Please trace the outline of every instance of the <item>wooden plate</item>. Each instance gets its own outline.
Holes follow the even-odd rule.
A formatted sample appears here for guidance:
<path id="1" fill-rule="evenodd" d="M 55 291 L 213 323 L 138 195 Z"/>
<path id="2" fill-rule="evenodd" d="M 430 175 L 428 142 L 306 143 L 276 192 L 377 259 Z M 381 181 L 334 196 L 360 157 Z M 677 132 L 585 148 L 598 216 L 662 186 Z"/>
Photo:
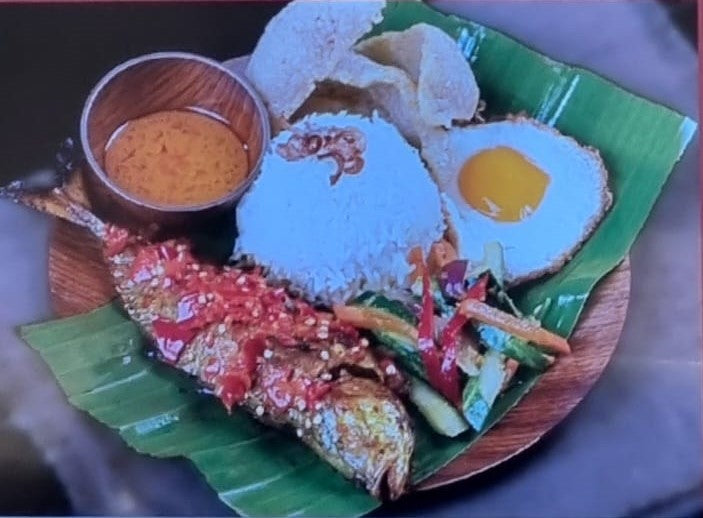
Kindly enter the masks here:
<path id="1" fill-rule="evenodd" d="M 569 356 L 560 358 L 533 390 L 494 428 L 489 432 L 472 448 L 422 484 L 420 490 L 445 485 L 474 475 L 501 463 L 532 445 L 557 424 L 581 401 L 602 373 L 616 346 L 624 323 L 629 298 L 630 284 L 629 260 L 626 260 L 600 283 L 593 293 L 571 340 L 574 352 Z M 51 237 L 49 260 L 49 278 L 53 310 L 60 316 L 68 316 L 88 311 L 108 302 L 114 295 L 107 270 L 101 258 L 99 243 L 83 229 L 62 221 L 56 224 Z"/>

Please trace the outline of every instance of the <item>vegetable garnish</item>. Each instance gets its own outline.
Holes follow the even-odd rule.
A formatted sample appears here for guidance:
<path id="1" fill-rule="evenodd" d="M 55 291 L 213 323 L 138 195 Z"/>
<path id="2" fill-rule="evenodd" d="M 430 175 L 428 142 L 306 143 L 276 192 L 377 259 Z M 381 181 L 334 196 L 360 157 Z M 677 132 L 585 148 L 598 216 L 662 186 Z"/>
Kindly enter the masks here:
<path id="1" fill-rule="evenodd" d="M 341 321 L 359 328 L 374 331 L 383 331 L 401 334 L 415 341 L 418 339 L 418 330 L 412 325 L 398 317 L 388 312 L 375 309 L 371 307 L 348 305 L 334 305 L 333 310 L 336 317 Z"/>
<path id="2" fill-rule="evenodd" d="M 567 340 L 542 328 L 534 321 L 527 319 L 522 319 L 501 311 L 479 300 L 467 298 L 459 304 L 459 311 L 468 318 L 500 329 L 515 336 L 534 343 L 549 351 L 562 354 L 569 354 L 571 350 Z"/>
<path id="3" fill-rule="evenodd" d="M 451 402 L 458 406 L 460 401 L 459 375 L 456 364 L 456 341 L 442 343 L 442 349 L 438 351 L 434 339 L 434 302 L 431 287 L 429 271 L 421 262 L 422 268 L 422 283 L 423 287 L 422 300 L 422 308 L 418 330 L 418 345 L 430 384 L 435 388 Z"/>
<path id="4" fill-rule="evenodd" d="M 475 431 L 482 431 L 493 405 L 520 367 L 542 372 L 555 361 L 549 353 L 570 353 L 570 348 L 566 340 L 542 328 L 536 319 L 523 317 L 502 283 L 502 247 L 497 243 L 486 244 L 483 261 L 473 264 L 458 258 L 446 240 L 431 250 L 426 262 L 420 248 L 413 250 L 408 259 L 414 268 L 408 302 L 392 300 L 378 293 L 367 292 L 350 302 L 350 306 L 335 307 L 335 313 L 341 321 L 372 331 L 382 352 L 391 356 L 417 382 L 423 381 L 422 390 L 410 390 L 409 397 L 436 431 L 450 437 L 458 433 L 456 418 L 461 415 Z M 461 411 L 457 415 L 447 411 L 438 412 L 429 407 L 429 399 L 443 401 L 445 407 Z M 435 389 L 435 398 L 420 396 Z"/>
<path id="5" fill-rule="evenodd" d="M 475 430 L 481 430 L 487 418 L 491 408 L 502 388 L 506 375 L 504 360 L 501 354 L 493 350 L 488 350 L 484 356 L 484 360 L 479 375 L 471 378 L 464 387 L 462 408 L 465 418 Z"/>

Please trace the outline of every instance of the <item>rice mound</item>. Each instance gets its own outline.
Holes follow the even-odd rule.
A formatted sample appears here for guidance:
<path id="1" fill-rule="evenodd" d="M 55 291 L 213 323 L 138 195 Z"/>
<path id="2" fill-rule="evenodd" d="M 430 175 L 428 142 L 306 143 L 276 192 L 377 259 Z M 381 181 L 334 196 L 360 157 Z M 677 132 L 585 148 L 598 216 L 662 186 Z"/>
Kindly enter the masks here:
<path id="1" fill-rule="evenodd" d="M 369 118 L 343 112 L 336 114 L 310 114 L 274 139 L 263 161 L 261 173 L 237 207 L 238 238 L 233 257 L 247 256 L 268 269 L 269 277 L 288 281 L 310 299 L 329 304 L 342 302 L 367 290 L 391 293 L 406 285 L 410 268 L 406 258 L 412 248 L 418 246 L 427 254 L 432 243 L 442 237 L 445 228 L 438 189 L 423 164 L 417 151 L 406 142 L 397 129 L 375 113 Z M 343 128 L 354 127 L 365 135 L 364 167 L 359 174 L 343 174 L 334 186 L 329 182 L 337 167 L 334 160 L 313 156 L 289 162 L 278 153 L 277 145 L 287 143 L 294 131 L 317 130 L 326 127 Z"/>

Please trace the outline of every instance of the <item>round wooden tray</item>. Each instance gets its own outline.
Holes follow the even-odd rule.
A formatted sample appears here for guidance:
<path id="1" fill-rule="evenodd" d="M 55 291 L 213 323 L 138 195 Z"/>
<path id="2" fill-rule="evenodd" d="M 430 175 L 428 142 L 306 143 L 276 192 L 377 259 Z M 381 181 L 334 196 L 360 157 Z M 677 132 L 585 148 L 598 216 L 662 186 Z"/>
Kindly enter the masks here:
<path id="1" fill-rule="evenodd" d="M 573 350 L 571 355 L 560 358 L 531 392 L 470 450 L 456 459 L 436 474 L 421 484 L 420 489 L 427 489 L 444 485 L 475 475 L 505 461 L 529 447 L 560 422 L 585 396 L 602 373 L 616 347 L 625 319 L 630 289 L 630 276 L 629 261 L 625 261 L 603 280 L 594 291 L 575 331 L 570 340 Z M 59 316 L 68 316 L 88 311 L 107 302 L 115 295 L 96 240 L 84 230 L 62 220 L 56 224 L 51 237 L 49 260 L 49 276 L 52 307 Z"/>

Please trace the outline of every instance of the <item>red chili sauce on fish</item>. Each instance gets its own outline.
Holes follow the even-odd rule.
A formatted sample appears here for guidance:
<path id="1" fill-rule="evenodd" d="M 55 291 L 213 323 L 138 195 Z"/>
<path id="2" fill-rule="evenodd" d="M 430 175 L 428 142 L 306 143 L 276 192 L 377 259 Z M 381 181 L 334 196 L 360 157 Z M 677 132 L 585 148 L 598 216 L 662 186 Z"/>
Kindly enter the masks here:
<path id="1" fill-rule="evenodd" d="M 148 283 L 151 288 L 139 303 L 139 307 L 154 307 L 165 293 L 178 298 L 176 320 L 158 317 L 150 323 L 158 351 L 167 363 L 175 364 L 194 338 L 214 326 L 218 334 L 231 333 L 235 337 L 235 329 L 256 330 L 255 334 L 240 333 L 236 334 L 239 350 L 225 366 L 212 357 L 206 365 L 206 372 L 217 393 L 228 409 L 242 401 L 253 382 L 259 357 L 266 357 L 268 345 L 272 343 L 285 347 L 298 347 L 302 344 L 338 340 L 342 342 L 358 341 L 359 334 L 352 326 L 335 320 L 332 314 L 317 311 L 305 301 L 291 296 L 281 287 L 270 287 L 259 270 L 247 271 L 227 267 L 219 268 L 198 262 L 182 242 L 172 240 L 157 244 L 140 246 L 127 274 L 126 284 Z M 279 409 L 286 410 L 297 400 L 311 406 L 331 388 L 317 379 L 296 378 L 291 368 L 283 367 L 269 372 L 267 379 L 262 381 L 269 397 Z M 108 230 L 105 249 L 108 257 L 120 254 L 129 244 L 129 235 L 122 229 L 112 227 Z"/>

